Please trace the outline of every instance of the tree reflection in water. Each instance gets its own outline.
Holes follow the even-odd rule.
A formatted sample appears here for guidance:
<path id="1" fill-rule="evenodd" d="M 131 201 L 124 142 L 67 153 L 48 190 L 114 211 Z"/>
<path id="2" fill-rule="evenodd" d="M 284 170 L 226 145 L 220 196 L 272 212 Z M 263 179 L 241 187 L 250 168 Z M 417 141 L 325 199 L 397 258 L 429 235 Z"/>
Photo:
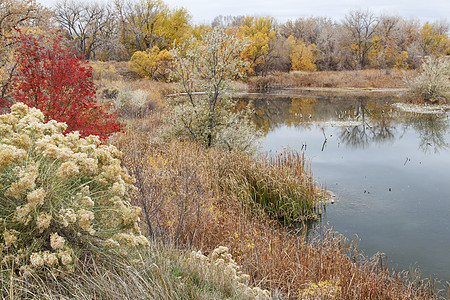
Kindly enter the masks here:
<path id="1" fill-rule="evenodd" d="M 358 97 L 347 98 L 341 97 L 313 97 L 258 95 L 249 99 L 245 98 L 241 101 L 247 101 L 251 99 L 255 107 L 255 121 L 258 127 L 267 133 L 280 126 L 310 128 L 314 126 L 324 129 L 324 149 L 326 145 L 326 127 L 338 127 L 338 136 L 340 144 L 356 149 L 364 149 L 374 143 L 379 144 L 393 142 L 397 139 L 402 138 L 402 133 L 411 128 L 419 134 L 419 149 L 425 153 L 445 151 L 450 150 L 450 145 L 445 139 L 450 130 L 450 123 L 447 119 L 447 115 L 421 114 L 400 111 L 392 107 L 394 100 L 388 97 L 380 98 Z"/>
<path id="2" fill-rule="evenodd" d="M 445 139 L 446 134 L 449 133 L 450 125 L 446 115 L 422 114 L 413 114 L 411 118 L 406 118 L 403 124 L 405 129 L 411 126 L 418 134 L 419 138 L 419 145 L 418 149 L 422 151 L 427 154 L 433 152 L 437 154 L 443 151 L 448 151 L 450 147 L 449 143 Z"/>
<path id="3" fill-rule="evenodd" d="M 372 143 L 383 143 L 394 140 L 396 128 L 393 122 L 393 117 L 390 111 L 386 108 L 380 109 L 380 107 L 371 103 L 368 104 L 365 99 L 359 99 L 355 104 L 354 109 L 350 111 L 350 116 L 355 120 L 361 121 L 362 125 L 342 128 L 339 134 L 340 141 L 345 145 L 354 148 L 359 148 L 364 149 Z"/>

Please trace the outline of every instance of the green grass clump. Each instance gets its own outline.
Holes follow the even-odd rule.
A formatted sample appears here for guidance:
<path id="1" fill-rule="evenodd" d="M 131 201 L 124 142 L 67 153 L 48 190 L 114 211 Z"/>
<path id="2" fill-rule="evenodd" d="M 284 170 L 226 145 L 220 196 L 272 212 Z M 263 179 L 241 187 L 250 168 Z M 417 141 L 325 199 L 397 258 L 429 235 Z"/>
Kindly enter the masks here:
<path id="1" fill-rule="evenodd" d="M 216 180 L 222 189 L 229 190 L 238 195 L 242 202 L 254 211 L 262 210 L 274 219 L 278 220 L 284 224 L 289 225 L 317 218 L 317 214 L 320 213 L 323 203 L 319 188 L 315 184 L 307 165 L 306 159 L 303 154 L 292 151 L 286 151 L 274 156 L 264 156 L 256 157 L 243 153 L 222 153 L 222 159 L 214 159 L 216 165 L 214 169 L 221 170 L 216 174 L 221 177 Z"/>

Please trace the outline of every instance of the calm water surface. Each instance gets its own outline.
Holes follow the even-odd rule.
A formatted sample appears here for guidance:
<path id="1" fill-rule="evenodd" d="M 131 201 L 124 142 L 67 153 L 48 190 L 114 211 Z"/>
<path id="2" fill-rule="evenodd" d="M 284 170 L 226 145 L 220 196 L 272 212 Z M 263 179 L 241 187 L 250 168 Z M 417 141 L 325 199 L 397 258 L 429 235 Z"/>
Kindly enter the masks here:
<path id="1" fill-rule="evenodd" d="M 369 256 L 381 251 L 386 254 L 391 268 L 408 270 L 413 266 L 420 266 L 423 278 L 435 273 L 440 280 L 450 281 L 450 125 L 449 112 L 426 114 L 407 112 L 393 105 L 394 99 L 386 97 L 369 98 L 359 97 L 303 97 L 291 95 L 274 94 L 245 96 L 255 104 L 257 112 L 256 123 L 267 133 L 262 144 L 267 151 L 277 151 L 286 148 L 305 151 L 307 157 L 311 159 L 313 174 L 319 182 L 336 195 L 334 205 L 329 204 L 322 221 L 350 238 L 357 235 L 360 240 L 359 249 Z"/>

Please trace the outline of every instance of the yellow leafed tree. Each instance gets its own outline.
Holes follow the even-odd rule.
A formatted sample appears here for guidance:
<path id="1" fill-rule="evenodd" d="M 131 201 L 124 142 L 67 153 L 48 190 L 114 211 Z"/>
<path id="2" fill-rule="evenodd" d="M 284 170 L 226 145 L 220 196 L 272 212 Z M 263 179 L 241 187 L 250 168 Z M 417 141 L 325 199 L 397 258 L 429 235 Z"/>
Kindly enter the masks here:
<path id="1" fill-rule="evenodd" d="M 249 43 L 242 53 L 243 58 L 249 62 L 249 67 L 244 72 L 251 75 L 254 74 L 258 75 L 263 72 L 269 55 L 273 49 L 271 43 L 275 40 L 277 33 L 274 26 L 274 19 L 271 17 L 243 17 L 242 24 L 238 30 L 238 37 L 249 39 Z"/>
<path id="2" fill-rule="evenodd" d="M 121 20 L 119 29 L 120 39 L 130 56 L 136 51 L 144 51 L 149 48 L 152 49 L 155 45 L 162 49 L 172 49 L 173 47 L 183 43 L 189 37 L 190 26 L 189 22 L 190 16 L 187 10 L 183 8 L 179 8 L 172 10 L 161 0 L 142 0 L 135 2 L 127 2 L 124 0 L 117 0 L 115 3 Z"/>
<path id="3" fill-rule="evenodd" d="M 155 34 L 162 38 L 165 47 L 170 49 L 176 45 L 182 43 L 188 39 L 190 26 L 189 24 L 190 16 L 188 11 L 184 8 L 180 8 L 178 9 L 163 11 L 163 16 L 160 21 L 158 25 L 155 29 Z M 163 48 L 160 46 L 161 50 Z"/>
<path id="4" fill-rule="evenodd" d="M 447 35 L 438 32 L 432 24 L 427 23 L 423 25 L 420 31 L 420 42 L 424 55 L 439 54 L 444 54 L 450 46 L 450 40 Z"/>
<path id="5" fill-rule="evenodd" d="M 407 51 L 402 51 L 401 53 L 397 54 L 394 67 L 398 69 L 402 69 L 406 70 L 409 66 L 407 61 L 408 59 L 408 55 Z"/>
<path id="6" fill-rule="evenodd" d="M 296 71 L 316 71 L 317 67 L 316 62 L 319 57 L 319 53 L 316 44 L 311 44 L 307 45 L 304 41 L 297 40 L 291 35 L 286 42 L 289 50 L 291 62 L 291 70 Z"/>
<path id="7" fill-rule="evenodd" d="M 371 39 L 372 45 L 373 45 L 368 53 L 368 59 L 370 67 L 377 68 L 388 68 L 407 69 L 408 67 L 407 58 L 408 60 L 408 55 L 406 51 L 400 51 L 395 43 L 394 39 L 387 39 L 376 35 Z"/>

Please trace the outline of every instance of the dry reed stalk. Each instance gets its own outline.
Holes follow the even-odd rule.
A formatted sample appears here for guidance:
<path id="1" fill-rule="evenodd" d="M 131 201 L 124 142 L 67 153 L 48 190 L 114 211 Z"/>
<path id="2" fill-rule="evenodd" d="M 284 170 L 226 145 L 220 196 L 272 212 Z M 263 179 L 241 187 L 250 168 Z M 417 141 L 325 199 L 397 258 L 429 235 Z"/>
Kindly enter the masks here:
<path id="1" fill-rule="evenodd" d="M 325 230 L 322 236 L 309 241 L 303 231 L 288 231 L 279 225 L 278 221 L 269 218 L 263 210 L 250 210 L 243 200 L 249 197 L 248 178 L 252 177 L 274 190 L 288 183 L 294 183 L 308 187 L 310 195 L 316 194 L 317 188 L 311 178 L 308 165 L 300 153 L 288 152 L 280 156 L 255 159 L 238 153 L 232 153 L 217 149 L 206 149 L 194 144 L 173 142 L 165 143 L 155 139 L 156 130 L 161 122 L 159 115 L 162 111 L 156 110 L 147 115 L 144 122 L 149 122 L 150 133 L 136 130 L 140 126 L 131 126 L 129 131 L 116 139 L 115 143 L 124 152 L 125 164 L 130 157 L 133 164 L 138 163 L 142 177 L 147 181 L 139 187 L 143 190 L 136 195 L 136 203 L 155 209 L 150 221 L 157 227 L 162 238 L 169 240 L 178 240 L 179 244 L 202 250 L 206 254 L 220 245 L 229 247 L 235 259 L 251 277 L 255 284 L 271 290 L 278 290 L 289 298 L 313 299 L 309 293 L 321 292 L 310 287 L 325 282 L 335 287 L 331 295 L 322 294 L 319 299 L 428 299 L 436 297 L 428 281 L 411 282 L 408 272 L 390 272 L 379 258 L 369 259 L 358 253 L 355 241 L 348 241 L 342 236 L 330 230 Z M 170 224 L 173 217 L 182 215 L 183 209 L 169 194 L 188 194 L 184 199 L 194 208 L 183 220 Z M 187 185 L 195 193 L 191 194 L 186 190 Z"/>
<path id="2" fill-rule="evenodd" d="M 230 185 L 239 186 L 242 174 L 249 167 L 250 161 L 245 161 L 242 157 L 214 149 L 206 150 L 196 145 L 175 143 L 151 143 L 142 145 L 143 156 L 162 157 L 169 162 L 168 169 L 174 169 L 179 176 L 189 176 L 178 171 L 186 167 L 190 168 L 197 176 L 189 183 L 195 186 L 201 186 L 208 195 L 207 205 L 201 205 L 201 218 L 186 218 L 179 236 L 184 237 L 179 241 L 207 253 L 220 245 L 229 247 L 235 259 L 252 278 L 253 282 L 271 290 L 277 289 L 290 298 L 306 297 L 312 283 L 330 282 L 334 284 L 336 289 L 333 295 L 321 295 L 322 299 L 333 298 L 344 299 L 429 299 L 433 297 L 430 287 L 426 282 L 421 282 L 417 285 L 410 282 L 406 273 L 392 273 L 383 266 L 379 267 L 379 260 L 370 260 L 360 255 L 354 245 L 332 231 L 325 231 L 324 235 L 311 241 L 306 241 L 304 235 L 281 228 L 277 222 L 268 218 L 266 214 L 261 213 L 256 215 L 242 204 L 242 197 L 246 194 L 245 189 L 228 189 Z M 298 164 L 298 157 L 286 155 L 283 159 L 279 158 L 271 163 L 286 166 L 298 173 L 304 172 L 305 165 Z M 160 176 L 153 182 L 168 193 L 173 191 L 174 187 L 169 183 L 176 178 Z M 179 206 L 167 205 L 164 209 L 166 211 L 157 222 L 165 223 L 168 217 L 179 214 Z M 274 172 L 265 164 L 256 164 L 263 172 Z M 132 143 L 125 140 L 120 145 L 122 150 Z M 175 231 L 166 230 L 165 234 L 174 239 Z M 159 196 L 155 194 L 150 200 L 157 201 Z M 194 239 L 192 234 L 194 227 L 196 231 Z M 194 203 L 198 200 L 190 198 Z"/>

